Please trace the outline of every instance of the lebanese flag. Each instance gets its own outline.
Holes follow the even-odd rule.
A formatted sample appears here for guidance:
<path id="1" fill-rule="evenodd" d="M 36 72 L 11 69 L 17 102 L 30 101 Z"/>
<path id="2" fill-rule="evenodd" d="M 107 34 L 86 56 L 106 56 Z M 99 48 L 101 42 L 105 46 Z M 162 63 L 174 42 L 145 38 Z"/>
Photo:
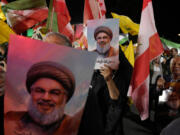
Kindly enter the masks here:
<path id="1" fill-rule="evenodd" d="M 46 0 L 19 0 L 17 1 L 10 2 L 1 7 L 3 8 L 3 10 L 5 13 L 7 20 L 8 23 L 14 31 L 18 34 L 19 34 L 26 31 L 28 29 L 35 25 L 44 21 L 48 16 L 48 9 L 46 4 Z"/>
<path id="2" fill-rule="evenodd" d="M 96 19 L 105 19 L 106 9 L 105 5 L 104 0 L 85 0 L 84 13 L 84 24 L 88 23 L 87 22 L 87 20 Z"/>
<path id="3" fill-rule="evenodd" d="M 88 48 L 87 35 L 86 29 L 87 30 L 86 28 L 88 27 L 84 27 L 83 24 L 76 24 L 75 27 L 74 42 L 79 44 L 74 45 L 76 46 L 74 47 L 81 50 L 86 50 Z"/>
<path id="4" fill-rule="evenodd" d="M 70 25 L 70 21 L 65 27 L 61 33 L 64 35 L 66 35 L 71 41 L 71 43 L 74 39 L 74 31 L 71 24 Z"/>
<path id="5" fill-rule="evenodd" d="M 7 0 L 1 0 L 1 3 L 6 4 L 8 3 Z"/>
<path id="6" fill-rule="evenodd" d="M 149 87 L 150 63 L 152 60 L 163 53 L 163 46 L 161 42 L 155 26 L 155 24 L 153 12 L 152 1 L 150 0 L 143 0 L 143 6 L 141 15 L 140 28 L 138 38 L 138 44 L 139 42 L 138 50 L 138 54 L 135 61 L 134 69 L 131 82 L 129 89 L 128 96 L 132 96 L 131 97 L 140 114 L 141 119 L 144 120 L 148 118 L 149 114 Z"/>
<path id="7" fill-rule="evenodd" d="M 19 34 L 26 31 L 26 30 L 30 28 L 36 24 L 37 24 L 45 20 L 48 16 L 48 9 L 47 7 L 43 7 L 41 8 L 37 8 L 25 10 L 14 10 L 8 9 L 7 13 L 6 14 L 7 19 L 8 23 L 17 34 Z"/>
<path id="8" fill-rule="evenodd" d="M 65 0 L 55 0 L 53 1 L 53 5 L 54 11 L 55 11 L 57 15 L 58 25 L 59 32 L 61 33 L 65 30 L 64 29 L 69 22 L 70 22 L 71 18 L 65 2 Z"/>
<path id="9" fill-rule="evenodd" d="M 50 32 L 51 31 L 57 32 L 57 31 L 65 35 L 72 41 L 73 41 L 74 33 L 74 31 L 70 23 L 71 18 L 67 7 L 66 4 L 65 0 L 51 0 L 49 10 L 48 22 L 48 26 L 47 26 Z"/>

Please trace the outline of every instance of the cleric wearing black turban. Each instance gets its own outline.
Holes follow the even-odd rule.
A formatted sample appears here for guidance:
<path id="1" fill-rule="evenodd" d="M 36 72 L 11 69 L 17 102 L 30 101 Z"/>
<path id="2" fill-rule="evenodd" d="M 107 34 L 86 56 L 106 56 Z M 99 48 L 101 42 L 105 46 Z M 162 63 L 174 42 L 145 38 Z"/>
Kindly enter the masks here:
<path id="1" fill-rule="evenodd" d="M 26 87 L 31 96 L 30 95 L 30 99 L 27 112 L 10 112 L 6 113 L 5 118 L 5 134 L 8 135 L 22 134 L 45 135 L 54 135 L 58 134 L 67 135 L 65 134 L 71 135 L 77 132 L 78 127 L 80 120 L 81 111 L 73 116 L 69 116 L 64 113 L 64 109 L 66 104 L 72 96 L 74 92 L 75 88 L 75 79 L 73 73 L 69 69 L 62 65 L 58 63 L 47 61 L 44 62 L 40 62 L 32 65 L 28 71 L 26 81 Z"/>
<path id="2" fill-rule="evenodd" d="M 95 29 L 94 34 L 94 38 L 96 41 L 96 50 L 93 50 L 98 53 L 100 57 L 104 58 L 118 55 L 118 52 L 110 43 L 113 37 L 113 33 L 111 29 L 109 27 L 105 26 L 99 26 Z"/>

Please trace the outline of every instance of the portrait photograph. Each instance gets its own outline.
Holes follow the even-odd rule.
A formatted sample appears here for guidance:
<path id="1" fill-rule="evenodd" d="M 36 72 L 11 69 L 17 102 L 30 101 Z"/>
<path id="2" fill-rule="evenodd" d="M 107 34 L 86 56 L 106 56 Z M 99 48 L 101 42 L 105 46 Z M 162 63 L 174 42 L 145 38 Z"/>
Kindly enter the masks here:
<path id="1" fill-rule="evenodd" d="M 5 135 L 76 135 L 80 124 L 84 106 L 86 102 L 87 97 L 97 55 L 98 54 L 86 51 L 82 51 L 61 45 L 51 44 L 21 36 L 11 35 L 8 51 L 7 69 L 5 85 L 4 110 L 4 123 Z"/>
<path id="2" fill-rule="evenodd" d="M 119 24 L 119 20 L 117 19 L 101 19 L 97 20 L 89 20 L 87 23 L 87 31 L 88 47 L 88 51 L 95 52 L 98 54 L 98 57 L 96 61 L 95 69 L 98 69 L 105 64 L 109 65 L 112 69 L 117 69 L 119 62 Z"/>

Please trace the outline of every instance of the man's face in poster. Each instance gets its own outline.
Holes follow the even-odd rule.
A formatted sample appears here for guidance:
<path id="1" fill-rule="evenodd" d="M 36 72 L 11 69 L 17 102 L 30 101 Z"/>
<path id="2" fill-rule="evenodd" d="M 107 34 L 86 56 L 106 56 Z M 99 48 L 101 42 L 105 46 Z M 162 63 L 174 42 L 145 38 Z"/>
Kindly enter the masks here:
<path id="1" fill-rule="evenodd" d="M 64 115 L 64 109 L 67 102 L 70 98 L 72 95 L 74 91 L 74 78 L 70 70 L 63 66 L 57 63 L 51 62 L 41 62 L 33 65 L 30 69 L 27 74 L 27 78 L 26 83 L 27 89 L 31 96 L 28 108 L 28 112 L 33 119 L 35 121 L 41 125 L 49 125 L 54 123 L 62 119 Z"/>
<path id="2" fill-rule="evenodd" d="M 64 108 L 67 99 L 67 95 L 65 90 L 61 84 L 55 80 L 48 78 L 41 78 L 32 85 L 31 90 L 31 95 L 33 103 L 39 112 L 43 113 L 44 114 L 48 114 L 61 107 Z"/>
<path id="3" fill-rule="evenodd" d="M 96 38 L 97 44 L 102 48 L 106 46 L 104 45 L 108 45 L 106 44 L 110 45 L 110 41 L 111 41 L 110 37 L 105 33 L 103 32 L 101 32 L 97 34 Z"/>
<path id="4" fill-rule="evenodd" d="M 105 26 L 100 26 L 96 28 L 94 33 L 94 37 L 96 41 L 97 45 L 97 51 L 101 53 L 103 53 L 107 52 L 110 48 L 110 43 L 112 39 L 112 34 L 113 36 L 111 29 Z"/>
<path id="5" fill-rule="evenodd" d="M 41 78 L 38 80 L 32 85 L 31 90 L 31 97 L 28 110 L 30 114 L 33 118 L 37 122 L 42 125 L 48 125 L 53 123 L 59 120 L 63 117 L 64 113 L 64 108 L 66 104 L 67 98 L 67 94 L 65 90 L 61 84 L 55 80 L 48 78 Z"/>

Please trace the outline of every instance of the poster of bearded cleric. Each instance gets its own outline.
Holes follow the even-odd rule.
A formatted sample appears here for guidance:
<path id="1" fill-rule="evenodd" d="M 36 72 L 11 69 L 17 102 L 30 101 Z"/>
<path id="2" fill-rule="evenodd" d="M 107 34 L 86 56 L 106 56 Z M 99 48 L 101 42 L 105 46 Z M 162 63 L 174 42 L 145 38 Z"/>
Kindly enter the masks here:
<path id="1" fill-rule="evenodd" d="M 91 51 L 96 52 L 98 55 L 95 66 L 95 69 L 99 69 L 105 65 L 105 64 L 109 66 L 113 69 L 117 69 L 118 68 L 119 60 L 119 19 L 101 19 L 97 20 L 89 20 L 87 23 L 87 28 L 88 46 L 88 50 Z"/>
<path id="2" fill-rule="evenodd" d="M 8 57 L 5 92 L 4 113 L 4 123 L 5 135 L 76 135 L 79 127 L 83 110 L 87 97 L 95 62 L 97 55 L 91 52 L 78 50 L 62 45 L 51 44 L 21 36 L 11 35 L 8 53 Z"/>

